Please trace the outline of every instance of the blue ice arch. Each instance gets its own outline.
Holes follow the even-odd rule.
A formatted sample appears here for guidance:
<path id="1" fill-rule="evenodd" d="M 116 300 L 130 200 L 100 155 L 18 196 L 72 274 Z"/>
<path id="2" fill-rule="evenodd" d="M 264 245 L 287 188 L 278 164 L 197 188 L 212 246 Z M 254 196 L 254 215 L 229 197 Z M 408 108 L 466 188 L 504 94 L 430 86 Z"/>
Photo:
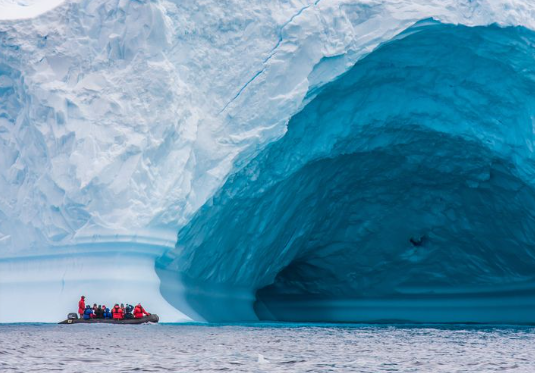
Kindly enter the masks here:
<path id="1" fill-rule="evenodd" d="M 272 144 L 236 173 L 178 234 L 177 246 L 157 263 L 163 296 L 174 305 L 187 299 L 189 316 L 215 321 L 267 319 L 301 321 L 358 321 L 401 320 L 423 322 L 535 322 L 535 201 L 533 152 L 535 116 L 535 33 L 520 27 L 466 27 L 422 21 L 368 55 L 345 74 L 318 92 L 310 92 L 311 101 L 290 121 L 286 135 Z"/>

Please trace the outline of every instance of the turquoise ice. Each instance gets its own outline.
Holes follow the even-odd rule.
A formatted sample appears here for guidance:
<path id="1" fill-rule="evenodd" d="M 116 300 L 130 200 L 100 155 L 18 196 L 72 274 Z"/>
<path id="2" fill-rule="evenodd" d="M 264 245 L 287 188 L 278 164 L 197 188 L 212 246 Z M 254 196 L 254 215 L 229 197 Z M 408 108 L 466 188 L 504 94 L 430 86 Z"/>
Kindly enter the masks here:
<path id="1" fill-rule="evenodd" d="M 185 292 L 199 315 L 211 320 L 251 318 L 310 321 L 356 321 L 407 320 L 421 322 L 535 322 L 535 220 L 534 157 L 535 71 L 534 32 L 520 27 L 473 27 L 445 25 L 428 20 L 416 25 L 361 60 L 345 74 L 322 89 L 313 100 L 291 119 L 285 136 L 269 146 L 229 180 L 180 233 L 173 260 L 161 266 L 180 272 L 191 290 Z M 173 289 L 163 293 L 172 300 Z"/>

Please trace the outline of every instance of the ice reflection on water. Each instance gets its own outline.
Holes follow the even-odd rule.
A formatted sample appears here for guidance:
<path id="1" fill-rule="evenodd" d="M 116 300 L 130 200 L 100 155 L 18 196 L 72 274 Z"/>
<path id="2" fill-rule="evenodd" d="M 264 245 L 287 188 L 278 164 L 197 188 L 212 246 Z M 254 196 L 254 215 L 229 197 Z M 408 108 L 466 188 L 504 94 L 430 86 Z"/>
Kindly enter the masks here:
<path id="1" fill-rule="evenodd" d="M 202 372 L 222 371 L 241 372 L 412 372 L 498 371 L 535 372 L 535 328 L 513 328 L 458 326 L 380 326 L 358 325 L 353 326 L 269 324 L 249 325 L 159 325 L 0 325 L 0 372 L 34 372 L 55 371 L 104 373 L 141 371 Z"/>

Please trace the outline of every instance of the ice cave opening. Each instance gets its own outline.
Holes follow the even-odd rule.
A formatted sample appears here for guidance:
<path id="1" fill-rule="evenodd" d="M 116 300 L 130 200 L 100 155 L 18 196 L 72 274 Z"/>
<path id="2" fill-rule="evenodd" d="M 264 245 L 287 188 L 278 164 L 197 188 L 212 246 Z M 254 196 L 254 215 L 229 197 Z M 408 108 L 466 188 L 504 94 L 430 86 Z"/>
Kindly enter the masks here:
<path id="1" fill-rule="evenodd" d="M 174 305 L 186 298 L 191 307 L 190 315 L 212 321 L 252 319 L 298 321 L 366 321 L 399 320 L 418 322 L 535 322 L 535 199 L 533 157 L 535 110 L 535 33 L 521 27 L 470 27 L 425 21 L 414 26 L 368 55 L 338 79 L 322 88 L 289 123 L 286 135 L 266 148 L 234 175 L 179 233 L 177 247 L 162 258 L 157 265 L 164 297 Z"/>

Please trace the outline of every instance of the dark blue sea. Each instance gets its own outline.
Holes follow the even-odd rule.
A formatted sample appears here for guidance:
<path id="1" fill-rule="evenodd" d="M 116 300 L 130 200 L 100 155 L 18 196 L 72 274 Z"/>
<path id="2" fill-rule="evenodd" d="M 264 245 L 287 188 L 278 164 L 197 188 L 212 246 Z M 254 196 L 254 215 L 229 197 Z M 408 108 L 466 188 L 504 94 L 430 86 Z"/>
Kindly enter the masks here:
<path id="1" fill-rule="evenodd" d="M 0 372 L 46 372 L 50 371 L 106 373 L 115 372 L 377 372 L 535 372 L 535 328 L 526 327 L 454 325 L 450 326 L 292 324 L 209 325 L 201 324 L 100 325 L 0 324 Z"/>

